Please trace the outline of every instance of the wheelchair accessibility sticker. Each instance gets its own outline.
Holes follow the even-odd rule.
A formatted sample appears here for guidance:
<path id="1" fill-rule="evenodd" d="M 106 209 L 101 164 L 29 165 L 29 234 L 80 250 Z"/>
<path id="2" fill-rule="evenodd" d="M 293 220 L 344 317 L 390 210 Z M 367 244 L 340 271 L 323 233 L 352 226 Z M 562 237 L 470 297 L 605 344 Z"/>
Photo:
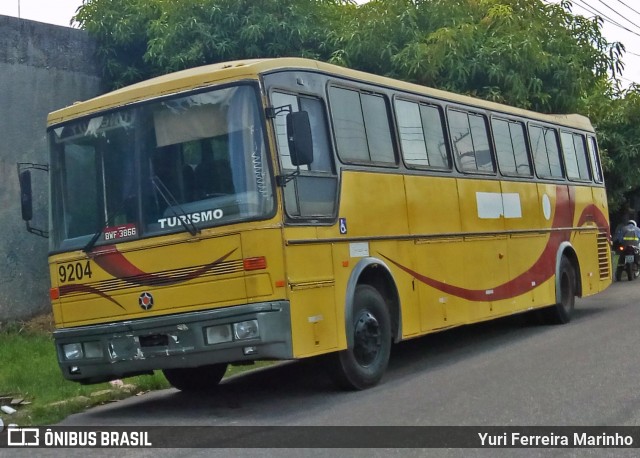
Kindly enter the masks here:
<path id="1" fill-rule="evenodd" d="M 347 234 L 347 222 L 346 218 L 339 218 L 339 228 L 340 234 Z"/>

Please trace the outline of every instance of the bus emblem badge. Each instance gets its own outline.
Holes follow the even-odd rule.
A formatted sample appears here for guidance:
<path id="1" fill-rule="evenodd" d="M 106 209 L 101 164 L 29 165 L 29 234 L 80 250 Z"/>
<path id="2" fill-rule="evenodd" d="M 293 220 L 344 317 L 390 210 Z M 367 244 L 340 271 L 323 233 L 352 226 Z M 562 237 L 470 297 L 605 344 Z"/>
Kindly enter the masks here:
<path id="1" fill-rule="evenodd" d="M 153 307 L 154 303 L 154 301 L 153 297 L 150 293 L 146 292 L 143 292 L 139 297 L 139 303 L 140 307 L 144 310 L 149 310 Z"/>

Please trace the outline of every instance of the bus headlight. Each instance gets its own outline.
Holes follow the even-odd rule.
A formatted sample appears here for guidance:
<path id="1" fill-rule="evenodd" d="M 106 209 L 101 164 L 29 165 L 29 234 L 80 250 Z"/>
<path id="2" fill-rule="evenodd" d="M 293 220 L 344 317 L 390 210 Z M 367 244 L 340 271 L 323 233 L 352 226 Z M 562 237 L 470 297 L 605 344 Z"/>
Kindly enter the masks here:
<path id="1" fill-rule="evenodd" d="M 77 360 L 83 358 L 99 358 L 103 356 L 103 352 L 101 344 L 99 341 L 92 342 L 65 344 L 62 347 L 65 360 Z"/>
<path id="2" fill-rule="evenodd" d="M 97 341 L 92 342 L 87 342 L 83 344 L 84 357 L 89 358 L 100 358 L 103 356 L 103 352 L 101 342 Z"/>
<path id="3" fill-rule="evenodd" d="M 238 340 L 250 339 L 259 337 L 259 328 L 257 320 L 249 320 L 233 324 L 235 337 Z"/>
<path id="4" fill-rule="evenodd" d="M 225 325 L 221 325 L 209 327 L 206 328 L 206 340 L 208 344 L 214 344 L 233 341 L 232 340 L 231 325 L 227 324 Z"/>
<path id="5" fill-rule="evenodd" d="M 75 360 L 83 357 L 82 343 L 73 343 L 71 344 L 64 344 L 62 347 L 63 352 L 66 360 Z"/>

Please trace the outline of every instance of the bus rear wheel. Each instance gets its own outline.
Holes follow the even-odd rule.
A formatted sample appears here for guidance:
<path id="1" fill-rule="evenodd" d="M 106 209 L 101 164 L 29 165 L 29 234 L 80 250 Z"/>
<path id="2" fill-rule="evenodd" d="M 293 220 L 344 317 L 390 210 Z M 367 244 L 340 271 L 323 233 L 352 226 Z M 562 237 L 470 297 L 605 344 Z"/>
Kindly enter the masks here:
<path id="1" fill-rule="evenodd" d="M 353 333 L 353 344 L 346 349 L 336 354 L 331 355 L 330 374 L 341 388 L 353 390 L 361 390 L 376 385 L 382 377 L 387 367 L 389 359 L 392 339 L 391 332 L 390 316 L 384 299 L 374 287 L 367 285 L 358 285 L 355 292 L 352 323 L 349 324 Z"/>
<path id="2" fill-rule="evenodd" d="M 190 392 L 206 391 L 217 385 L 222 379 L 227 369 L 227 363 L 222 363 L 190 368 L 181 368 L 163 369 L 162 371 L 165 377 L 171 385 L 181 391 Z"/>
<path id="3" fill-rule="evenodd" d="M 560 300 L 558 303 L 543 310 L 545 322 L 551 324 L 564 324 L 570 321 L 574 310 L 576 290 L 576 275 L 574 267 L 567 257 L 563 256 L 560 263 L 559 274 Z"/>

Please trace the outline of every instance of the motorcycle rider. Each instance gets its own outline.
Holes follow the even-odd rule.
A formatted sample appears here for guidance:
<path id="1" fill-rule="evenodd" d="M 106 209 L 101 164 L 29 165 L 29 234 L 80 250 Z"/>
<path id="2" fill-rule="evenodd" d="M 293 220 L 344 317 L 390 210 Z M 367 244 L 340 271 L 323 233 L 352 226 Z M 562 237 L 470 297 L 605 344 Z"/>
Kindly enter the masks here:
<path id="1" fill-rule="evenodd" d="M 640 266 L 640 253 L 638 249 L 640 246 L 640 229 L 635 220 L 630 219 L 627 224 L 621 227 L 617 230 L 613 240 L 615 246 L 632 246 L 636 248 L 634 258 L 635 256 L 635 263 Z"/>
<path id="2" fill-rule="evenodd" d="M 617 230 L 613 240 L 613 242 L 623 246 L 632 245 L 636 247 L 640 246 L 640 229 L 637 224 L 636 221 L 631 219 L 627 223 L 627 224 L 621 227 Z"/>

